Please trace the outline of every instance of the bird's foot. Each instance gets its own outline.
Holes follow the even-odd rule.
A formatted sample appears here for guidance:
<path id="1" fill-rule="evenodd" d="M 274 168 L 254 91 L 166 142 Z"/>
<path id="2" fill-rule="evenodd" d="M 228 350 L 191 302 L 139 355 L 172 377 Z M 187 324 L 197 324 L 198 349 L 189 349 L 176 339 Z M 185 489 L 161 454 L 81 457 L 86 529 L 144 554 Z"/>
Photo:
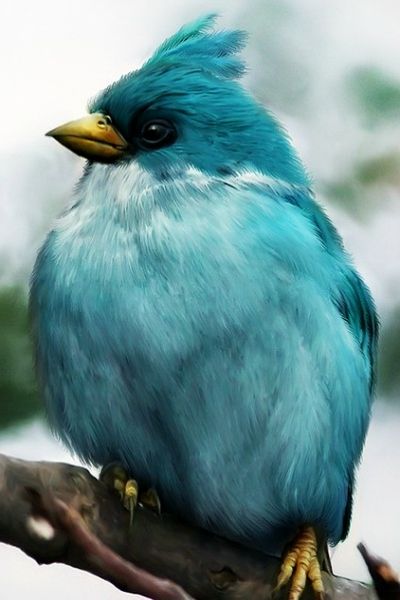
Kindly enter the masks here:
<path id="1" fill-rule="evenodd" d="M 275 591 L 278 591 L 290 581 L 289 600 L 298 600 L 302 594 L 306 586 L 307 578 L 310 580 L 316 600 L 323 600 L 325 597 L 324 588 L 321 575 L 321 570 L 317 554 L 317 541 L 315 532 L 313 528 L 308 526 L 302 529 L 291 544 L 282 563 Z"/>
<path id="2" fill-rule="evenodd" d="M 122 501 L 123 505 L 129 512 L 130 517 L 129 522 L 131 527 L 133 522 L 134 514 L 138 503 L 157 514 L 161 514 L 161 504 L 156 490 L 152 488 L 140 493 L 137 481 L 129 476 L 126 470 L 118 463 L 110 463 L 102 468 L 100 475 L 100 480 L 111 490 L 118 492 Z"/>
<path id="3" fill-rule="evenodd" d="M 138 497 L 139 491 L 137 481 L 129 477 L 125 469 L 118 463 L 110 463 L 102 468 L 99 478 L 111 490 L 115 491 L 119 494 L 124 507 L 129 511 L 129 524 L 132 525 L 135 511 L 138 501 Z"/>

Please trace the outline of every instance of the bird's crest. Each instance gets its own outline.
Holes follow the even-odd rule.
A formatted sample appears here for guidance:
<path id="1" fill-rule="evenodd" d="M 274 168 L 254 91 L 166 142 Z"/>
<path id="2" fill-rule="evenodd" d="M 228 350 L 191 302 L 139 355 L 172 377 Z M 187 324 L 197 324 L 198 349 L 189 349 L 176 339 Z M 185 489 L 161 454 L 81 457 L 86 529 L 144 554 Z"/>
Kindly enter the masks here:
<path id="1" fill-rule="evenodd" d="M 247 37 L 246 33 L 240 30 L 218 31 L 213 30 L 217 15 L 209 14 L 183 26 L 172 36 L 164 41 L 145 64 L 144 67 L 167 65 L 176 62 L 189 62 L 191 66 L 205 70 L 220 78 L 231 79 L 239 78 L 245 71 L 244 61 L 237 55 L 245 45 Z"/>

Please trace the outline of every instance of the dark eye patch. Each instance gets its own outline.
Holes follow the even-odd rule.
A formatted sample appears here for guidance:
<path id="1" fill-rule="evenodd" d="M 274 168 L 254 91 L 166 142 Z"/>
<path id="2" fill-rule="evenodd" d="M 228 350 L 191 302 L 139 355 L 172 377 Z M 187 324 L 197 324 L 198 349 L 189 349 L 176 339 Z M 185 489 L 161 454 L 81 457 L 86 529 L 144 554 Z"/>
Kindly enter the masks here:
<path id="1" fill-rule="evenodd" d="M 143 150 L 154 150 L 171 145 L 177 138 L 177 131 L 173 122 L 160 111 L 153 109 L 148 106 L 144 106 L 133 115 L 130 126 L 129 138 L 133 145 Z"/>
<path id="2" fill-rule="evenodd" d="M 137 144 L 142 148 L 150 150 L 157 149 L 170 145 L 176 140 L 177 134 L 175 127 L 171 122 L 165 119 L 151 119 L 144 122 L 141 127 L 140 132 L 136 140 Z"/>

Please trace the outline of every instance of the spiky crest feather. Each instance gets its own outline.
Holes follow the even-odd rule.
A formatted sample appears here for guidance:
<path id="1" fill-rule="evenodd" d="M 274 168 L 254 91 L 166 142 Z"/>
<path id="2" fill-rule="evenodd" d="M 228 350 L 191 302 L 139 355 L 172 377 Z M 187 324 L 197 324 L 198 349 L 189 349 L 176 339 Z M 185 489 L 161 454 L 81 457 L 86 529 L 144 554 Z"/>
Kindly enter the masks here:
<path id="1" fill-rule="evenodd" d="M 182 27 L 172 36 L 164 41 L 145 64 L 143 68 L 158 66 L 174 62 L 189 62 L 193 67 L 208 71 L 220 78 L 235 79 L 241 77 L 245 70 L 245 65 L 242 59 L 234 55 L 238 54 L 246 44 L 247 34 L 241 30 L 215 31 L 213 29 L 217 16 L 216 14 L 208 14 Z"/>

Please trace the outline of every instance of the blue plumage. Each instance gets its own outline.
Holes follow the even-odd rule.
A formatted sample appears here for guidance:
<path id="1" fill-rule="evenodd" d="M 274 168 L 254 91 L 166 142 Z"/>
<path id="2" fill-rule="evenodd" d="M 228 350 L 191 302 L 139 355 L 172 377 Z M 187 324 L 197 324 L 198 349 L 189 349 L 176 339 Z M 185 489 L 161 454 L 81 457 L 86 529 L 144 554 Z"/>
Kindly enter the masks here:
<path id="1" fill-rule="evenodd" d="M 90 160 L 77 189 L 73 203 L 58 220 L 39 253 L 32 279 L 31 306 L 38 370 L 51 422 L 58 434 L 83 460 L 98 464 L 119 460 L 143 485 L 157 488 L 164 507 L 202 526 L 268 552 L 279 552 L 303 523 L 315 524 L 324 539 L 336 544 L 346 532 L 353 477 L 368 425 L 372 389 L 377 324 L 372 298 L 351 263 L 332 224 L 314 201 L 305 171 L 280 126 L 233 78 L 239 77 L 244 66 L 236 54 L 245 40 L 239 32 L 212 32 L 213 16 L 185 27 L 163 44 L 141 70 L 127 75 L 100 94 L 91 104 L 91 112 L 108 114 L 130 147 L 116 162 Z"/>

